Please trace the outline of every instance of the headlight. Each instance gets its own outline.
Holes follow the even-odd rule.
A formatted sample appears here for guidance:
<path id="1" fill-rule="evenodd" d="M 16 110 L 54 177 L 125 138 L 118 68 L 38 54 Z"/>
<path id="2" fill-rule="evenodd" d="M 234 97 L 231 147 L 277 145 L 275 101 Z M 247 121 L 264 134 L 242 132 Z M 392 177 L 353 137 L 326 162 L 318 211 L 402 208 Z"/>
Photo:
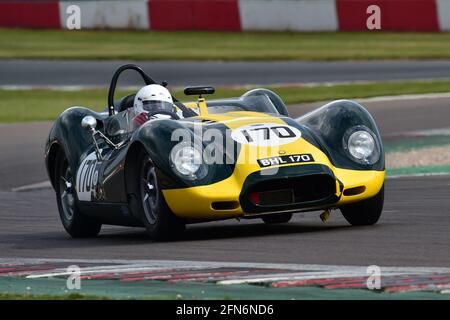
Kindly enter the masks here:
<path id="1" fill-rule="evenodd" d="M 380 150 L 378 144 L 373 135 L 368 128 L 353 128 L 345 135 L 349 138 L 343 140 L 347 140 L 346 144 L 346 148 L 351 156 L 355 161 L 366 164 L 372 164 L 376 163 L 379 159 L 380 155 Z"/>
<path id="2" fill-rule="evenodd" d="M 201 151 L 192 146 L 188 144 L 180 143 L 173 148 L 170 154 L 170 158 L 172 167 L 175 173 L 176 173 L 184 178 L 192 179 L 196 179 L 201 178 L 205 175 L 206 171 L 206 167 L 203 163 L 202 155 Z"/>

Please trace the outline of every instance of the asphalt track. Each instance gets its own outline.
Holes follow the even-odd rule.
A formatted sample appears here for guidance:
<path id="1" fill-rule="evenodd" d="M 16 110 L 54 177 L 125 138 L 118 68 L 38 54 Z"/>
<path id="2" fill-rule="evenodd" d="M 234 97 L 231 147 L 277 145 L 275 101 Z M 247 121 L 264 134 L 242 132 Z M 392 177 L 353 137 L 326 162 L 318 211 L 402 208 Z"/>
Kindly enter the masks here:
<path id="1" fill-rule="evenodd" d="M 387 180 L 385 210 L 378 225 L 370 227 L 350 227 L 336 210 L 331 220 L 325 224 L 320 221 L 317 213 L 298 213 L 290 224 L 267 227 L 258 220 L 238 222 L 234 220 L 189 226 L 183 241 L 160 243 L 150 241 L 141 229 L 113 227 L 105 227 L 98 239 L 69 239 L 59 221 L 53 192 L 48 189 L 25 192 L 12 192 L 10 188 L 41 181 L 46 179 L 43 163 L 43 146 L 46 135 L 51 124 L 46 122 L 26 125 L 0 125 L 0 216 L 0 257 L 17 257 L 89 259 L 151 259 L 209 261 L 257 262 L 358 265 L 450 267 L 450 214 L 450 176 L 394 179 Z M 450 111 L 450 98 L 427 99 L 372 102 L 364 103 L 373 114 L 385 137 L 407 131 L 449 127 Z M 289 107 L 293 116 L 298 116 L 314 108 L 315 104 Z"/>
<path id="2" fill-rule="evenodd" d="M 415 267 L 450 267 L 450 214 L 450 177 L 421 178 L 391 179 L 386 182 L 386 198 L 384 214 L 377 225 L 369 227 L 351 227 L 343 219 L 338 211 L 334 212 L 330 221 L 324 224 L 320 220 L 317 213 L 298 213 L 289 224 L 268 226 L 258 220 L 238 222 L 234 220 L 194 225 L 190 225 L 181 241 L 159 243 L 150 241 L 142 229 L 105 227 L 97 239 L 70 239 L 60 224 L 53 194 L 50 190 L 27 192 L 0 192 L 0 257 L 56 258 L 85 259 L 144 259 L 206 261 L 314 264 L 402 266 Z"/>
<path id="3" fill-rule="evenodd" d="M 231 85 L 287 83 L 332 82 L 353 81 L 376 81 L 418 79 L 437 79 L 450 78 L 450 61 L 390 61 L 304 62 L 299 61 L 283 62 L 165 62 L 135 62 L 158 81 L 167 80 L 171 85 L 182 86 L 203 84 L 212 85 Z M 1 60 L 0 65 L 0 86 L 108 86 L 114 70 L 121 65 L 133 61 L 63 61 L 41 60 Z M 134 73 L 125 73 L 119 84 L 127 86 L 134 86 L 142 84 Z"/>

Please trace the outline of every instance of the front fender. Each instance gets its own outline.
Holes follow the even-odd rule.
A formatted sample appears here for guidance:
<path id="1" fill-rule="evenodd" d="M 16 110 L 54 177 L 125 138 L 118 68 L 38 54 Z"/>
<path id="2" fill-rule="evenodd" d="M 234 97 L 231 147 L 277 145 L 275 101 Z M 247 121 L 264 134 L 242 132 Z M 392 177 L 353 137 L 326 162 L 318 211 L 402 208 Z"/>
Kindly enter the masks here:
<path id="1" fill-rule="evenodd" d="M 131 144 L 137 143 L 141 144 L 149 155 L 158 170 L 161 184 L 163 189 L 170 189 L 192 187 L 214 183 L 225 179 L 231 175 L 233 171 L 233 166 L 228 164 L 224 161 L 221 163 L 216 163 L 212 165 L 208 165 L 206 176 L 199 179 L 191 180 L 183 179 L 175 173 L 172 167 L 170 159 L 170 153 L 174 146 L 181 142 L 181 140 L 175 139 L 174 132 L 179 129 L 184 131 L 184 137 L 189 136 L 190 142 L 199 145 L 203 151 L 209 142 L 202 139 L 201 132 L 199 133 L 194 130 L 191 123 L 165 119 L 153 120 L 146 123 L 133 134 Z"/>
<path id="2" fill-rule="evenodd" d="M 385 167 L 384 151 L 380 134 L 376 124 L 369 112 L 362 106 L 354 101 L 344 100 L 338 100 L 325 105 L 317 110 L 313 111 L 298 119 L 298 122 L 308 128 L 314 135 L 321 145 L 322 149 L 327 153 L 334 166 L 344 169 L 363 170 L 372 170 L 383 171 Z M 347 131 L 354 127 L 363 126 L 371 130 L 375 137 L 380 148 L 380 158 L 375 164 L 363 164 L 353 161 L 347 152 L 344 147 L 344 138 Z"/>

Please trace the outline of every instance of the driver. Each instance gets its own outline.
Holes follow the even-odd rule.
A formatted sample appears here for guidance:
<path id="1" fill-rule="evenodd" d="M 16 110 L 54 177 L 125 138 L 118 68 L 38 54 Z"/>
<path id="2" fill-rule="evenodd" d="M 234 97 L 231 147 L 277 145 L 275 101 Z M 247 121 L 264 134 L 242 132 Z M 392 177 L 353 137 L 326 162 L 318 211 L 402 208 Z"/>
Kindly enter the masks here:
<path id="1" fill-rule="evenodd" d="M 133 124 L 136 128 L 140 126 L 150 119 L 166 118 L 171 117 L 163 112 L 169 112 L 178 114 L 178 108 L 173 104 L 173 100 L 171 94 L 164 86 L 156 84 L 151 84 L 140 89 L 137 93 L 134 100 L 134 105 L 133 107 L 135 116 L 133 120 Z M 159 110 L 162 114 L 158 114 Z M 149 117 L 149 113 L 153 114 Z"/>

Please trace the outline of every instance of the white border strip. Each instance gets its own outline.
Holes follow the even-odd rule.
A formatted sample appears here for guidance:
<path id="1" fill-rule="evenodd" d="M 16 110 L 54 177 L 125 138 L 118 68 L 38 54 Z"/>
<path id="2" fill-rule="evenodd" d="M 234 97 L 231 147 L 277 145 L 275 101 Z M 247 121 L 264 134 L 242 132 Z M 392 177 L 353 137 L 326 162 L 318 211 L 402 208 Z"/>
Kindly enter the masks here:
<path id="1" fill-rule="evenodd" d="M 440 29 L 440 31 L 450 31 L 450 1 L 448 0 L 436 0 L 437 9 L 438 13 L 438 18 Z"/>
<path id="2" fill-rule="evenodd" d="M 307 0 L 240 0 L 238 1 L 241 24 L 242 31 L 337 31 L 338 27 L 338 21 L 335 0 L 317 0 L 313 1 Z"/>

